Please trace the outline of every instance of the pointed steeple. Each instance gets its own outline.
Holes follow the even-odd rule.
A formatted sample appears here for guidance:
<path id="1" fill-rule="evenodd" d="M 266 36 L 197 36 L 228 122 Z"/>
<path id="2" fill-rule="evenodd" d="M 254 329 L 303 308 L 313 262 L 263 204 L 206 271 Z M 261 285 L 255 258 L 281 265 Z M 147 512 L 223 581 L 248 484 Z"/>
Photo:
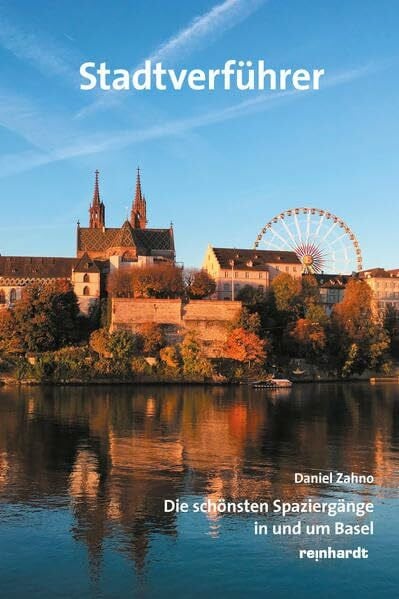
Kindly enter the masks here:
<path id="1" fill-rule="evenodd" d="M 99 185 L 99 172 L 97 169 L 95 172 L 95 181 L 92 202 L 89 209 L 90 223 L 90 228 L 101 228 L 105 227 L 105 207 L 103 203 L 100 198 Z"/>
<path id="2" fill-rule="evenodd" d="M 146 201 L 144 195 L 143 195 L 141 186 L 140 169 L 137 167 L 136 187 L 134 200 L 133 200 L 130 218 L 130 223 L 134 228 L 138 228 L 145 229 L 147 225 L 146 206 Z"/>
<path id="3" fill-rule="evenodd" d="M 99 173 L 98 168 L 95 172 L 95 182 L 93 196 L 93 205 L 96 204 L 100 205 L 99 185 Z"/>

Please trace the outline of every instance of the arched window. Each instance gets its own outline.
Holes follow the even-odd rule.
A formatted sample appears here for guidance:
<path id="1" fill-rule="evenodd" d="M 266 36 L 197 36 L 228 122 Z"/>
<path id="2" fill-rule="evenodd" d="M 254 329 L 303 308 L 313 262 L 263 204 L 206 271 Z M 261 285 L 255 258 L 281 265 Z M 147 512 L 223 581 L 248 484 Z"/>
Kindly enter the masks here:
<path id="1" fill-rule="evenodd" d="M 4 304 L 6 303 L 5 294 L 3 290 L 0 290 L 0 304 Z"/>
<path id="2" fill-rule="evenodd" d="M 85 286 L 83 290 L 83 295 L 85 296 L 89 296 L 90 294 L 90 290 L 88 286 Z"/>
<path id="3" fill-rule="evenodd" d="M 16 302 L 17 298 L 16 290 L 13 287 L 10 292 L 10 302 L 11 304 Z"/>
<path id="4" fill-rule="evenodd" d="M 88 283 L 90 282 L 90 278 L 88 274 L 86 273 L 83 278 L 83 282 Z"/>

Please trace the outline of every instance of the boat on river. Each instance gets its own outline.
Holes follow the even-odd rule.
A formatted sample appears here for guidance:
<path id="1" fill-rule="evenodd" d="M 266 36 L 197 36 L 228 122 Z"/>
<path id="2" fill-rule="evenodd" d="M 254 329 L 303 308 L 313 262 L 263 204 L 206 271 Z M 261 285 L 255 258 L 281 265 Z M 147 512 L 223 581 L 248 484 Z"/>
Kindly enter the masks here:
<path id="1" fill-rule="evenodd" d="M 292 387 L 293 382 L 288 379 L 270 379 L 266 380 L 255 381 L 252 385 L 255 388 L 262 388 L 273 389 L 288 388 Z"/>

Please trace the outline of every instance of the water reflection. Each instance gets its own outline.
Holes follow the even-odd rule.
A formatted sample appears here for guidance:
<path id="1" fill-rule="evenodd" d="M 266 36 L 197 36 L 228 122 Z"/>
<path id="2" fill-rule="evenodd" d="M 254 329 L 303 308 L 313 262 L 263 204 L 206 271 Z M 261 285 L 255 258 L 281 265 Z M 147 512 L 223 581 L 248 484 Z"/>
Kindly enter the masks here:
<path id="1" fill-rule="evenodd" d="M 72 516 L 72 537 L 87 548 L 92 576 L 98 576 L 106 542 L 133 562 L 138 572 L 143 572 L 154 534 L 176 539 L 179 534 L 178 517 L 163 512 L 163 500 L 193 496 L 214 500 L 221 498 L 258 500 L 281 496 L 291 500 L 309 495 L 309 486 L 293 484 L 293 472 L 332 470 L 373 474 L 377 485 L 356 491 L 388 497 L 394 495 L 398 486 L 399 394 L 396 386 L 376 386 L 360 385 L 297 386 L 289 393 L 277 395 L 273 392 L 246 388 L 158 387 L 3 389 L 0 393 L 0 499 L 3 505 L 37 506 L 48 510 L 67 509 Z M 219 537 L 222 516 L 209 513 L 207 534 L 212 538 Z M 323 485 L 311 488 L 313 493 L 327 494 L 335 491 Z"/>

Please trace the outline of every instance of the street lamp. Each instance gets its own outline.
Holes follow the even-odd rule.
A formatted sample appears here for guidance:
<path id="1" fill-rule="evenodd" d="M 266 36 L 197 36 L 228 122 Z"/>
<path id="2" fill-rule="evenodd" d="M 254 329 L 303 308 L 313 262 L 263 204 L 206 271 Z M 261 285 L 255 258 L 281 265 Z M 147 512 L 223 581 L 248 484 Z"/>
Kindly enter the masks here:
<path id="1" fill-rule="evenodd" d="M 235 300 L 234 293 L 234 264 L 235 266 L 234 260 L 230 260 L 229 263 L 231 267 L 232 271 L 232 279 L 231 286 L 232 284 L 231 296 L 231 300 L 233 301 Z"/>

